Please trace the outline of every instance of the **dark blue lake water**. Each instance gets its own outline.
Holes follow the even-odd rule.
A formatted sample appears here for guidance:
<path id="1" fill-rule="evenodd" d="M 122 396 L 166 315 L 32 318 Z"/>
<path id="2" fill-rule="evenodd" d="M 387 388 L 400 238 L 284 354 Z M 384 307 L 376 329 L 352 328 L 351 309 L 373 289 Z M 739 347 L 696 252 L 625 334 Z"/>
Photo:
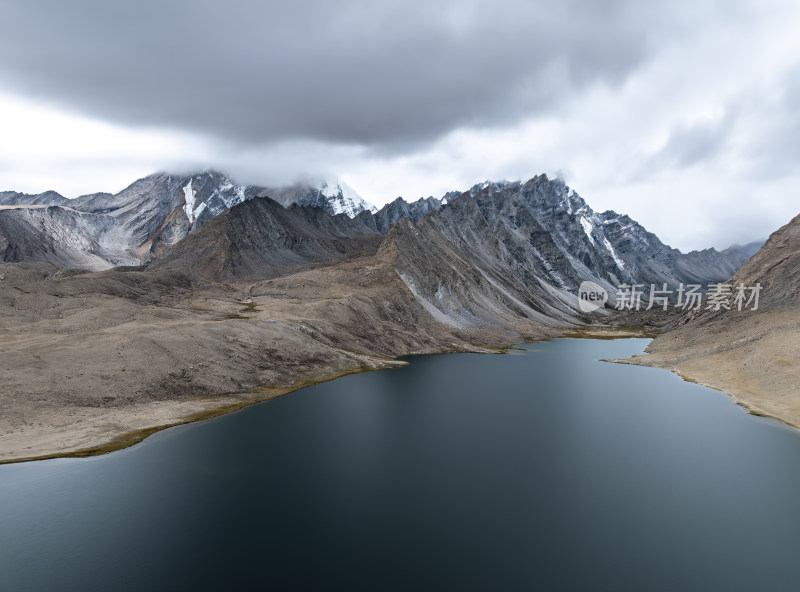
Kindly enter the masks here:
<path id="1" fill-rule="evenodd" d="M 524 346 L 505 355 L 456 354 L 414 357 L 407 368 L 348 376 L 210 420 L 163 431 L 124 451 L 87 459 L 64 459 L 0 466 L 0 591 L 230 590 L 797 590 L 800 582 L 800 434 L 776 422 L 748 415 L 721 393 L 685 382 L 667 371 L 599 362 L 642 352 L 647 339 L 604 341 L 566 339 Z"/>

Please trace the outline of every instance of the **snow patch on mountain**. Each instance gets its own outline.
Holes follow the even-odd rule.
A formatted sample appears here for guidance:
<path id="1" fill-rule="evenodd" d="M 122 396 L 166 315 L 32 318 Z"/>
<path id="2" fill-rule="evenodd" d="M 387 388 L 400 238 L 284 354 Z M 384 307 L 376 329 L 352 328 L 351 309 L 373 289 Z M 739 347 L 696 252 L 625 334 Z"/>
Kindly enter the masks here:
<path id="1" fill-rule="evenodd" d="M 192 179 L 190 179 L 186 186 L 183 189 L 185 200 L 184 210 L 188 219 L 190 223 L 193 223 L 195 216 L 194 212 L 195 198 L 195 194 L 192 187 Z"/>
<path id="2" fill-rule="evenodd" d="M 575 195 L 572 189 L 569 189 L 568 193 L 560 199 L 559 205 L 566 210 L 569 215 L 572 215 L 573 211 L 573 207 L 571 202 L 571 198 Z"/>
<path id="3" fill-rule="evenodd" d="M 352 218 L 365 210 L 374 213 L 378 211 L 376 207 L 365 200 L 351 187 L 340 179 L 332 182 L 323 182 L 319 187 L 320 194 L 325 197 L 335 216 L 343 213 Z"/>
<path id="4" fill-rule="evenodd" d="M 195 209 L 194 214 L 195 219 L 197 219 L 207 207 L 207 202 L 203 202 Z"/>
<path id="5" fill-rule="evenodd" d="M 610 253 L 615 262 L 620 270 L 624 270 L 625 265 L 621 258 L 620 259 L 610 242 L 606 237 L 603 237 L 603 243 Z"/>
<path id="6" fill-rule="evenodd" d="M 585 217 L 581 216 L 580 218 L 580 222 L 588 238 L 592 245 L 596 245 L 595 241 L 592 235 L 593 227 L 592 223 Z"/>

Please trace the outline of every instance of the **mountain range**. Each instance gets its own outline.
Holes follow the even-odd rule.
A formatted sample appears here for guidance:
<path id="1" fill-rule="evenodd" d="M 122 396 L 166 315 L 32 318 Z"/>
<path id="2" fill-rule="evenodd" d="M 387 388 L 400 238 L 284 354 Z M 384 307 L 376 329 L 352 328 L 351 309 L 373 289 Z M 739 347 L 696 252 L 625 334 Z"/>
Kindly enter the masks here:
<path id="1" fill-rule="evenodd" d="M 397 366 L 401 355 L 447 351 L 494 351 L 511 343 L 557 336 L 587 325 L 637 325 L 641 319 L 613 308 L 618 284 L 707 283 L 726 281 L 759 245 L 683 253 L 667 246 L 629 217 L 613 212 L 598 213 L 561 180 L 539 175 L 525 182 L 486 182 L 465 191 L 409 202 L 399 198 L 375 212 L 345 188 L 298 186 L 280 189 L 236 185 L 227 176 L 211 171 L 189 176 L 158 174 L 139 180 L 118 194 L 96 194 L 69 200 L 51 192 L 35 196 L 0 193 L 0 314 L 0 370 L 2 374 L 0 431 L 14 447 L 0 449 L 0 459 L 108 449 L 135 441 L 154 428 L 212 415 L 348 372 Z M 579 308 L 578 286 L 587 279 L 605 288 L 611 297 L 605 308 L 587 314 Z"/>
<path id="2" fill-rule="evenodd" d="M 411 203 L 399 198 L 377 210 L 345 184 L 294 185 L 274 188 L 235 184 L 226 174 L 210 171 L 192 175 L 155 174 L 138 180 L 117 194 L 97 193 L 69 200 L 53 191 L 33 196 L 9 191 L 0 193 L 0 249 L 6 262 L 48 263 L 55 266 L 96 270 L 123 265 L 133 266 L 154 262 L 217 216 L 256 197 L 268 197 L 285 207 L 305 206 L 356 220 L 356 224 L 328 221 L 308 210 L 295 216 L 310 219 L 303 232 L 287 227 L 286 232 L 298 236 L 311 232 L 310 227 L 340 226 L 337 236 L 384 235 L 400 220 L 418 221 L 431 212 L 438 212 L 432 219 L 440 222 L 436 231 L 449 237 L 447 248 L 461 248 L 481 230 L 505 265 L 513 264 L 527 278 L 545 278 L 551 286 L 574 290 L 583 278 L 595 280 L 609 290 L 623 282 L 651 284 L 720 281 L 730 276 L 760 245 L 735 246 L 721 252 L 711 249 L 683 254 L 667 246 L 629 217 L 611 212 L 596 213 L 562 181 L 541 175 L 526 182 L 485 182 L 463 193 L 451 192 L 439 199 L 430 196 Z M 260 251 L 269 250 L 270 245 L 260 244 Z M 427 236 L 432 245 L 439 237 Z M 190 242 L 195 248 L 202 240 Z M 305 256 L 311 256 L 305 243 Z"/>
<path id="3" fill-rule="evenodd" d="M 353 216 L 372 207 L 345 184 L 296 185 L 279 189 L 236 184 L 226 175 L 211 171 L 190 175 L 155 174 L 136 181 L 117 194 L 97 193 L 68 199 L 53 191 L 32 195 L 9 191 L 0 192 L 0 248 L 4 261 L 31 261 L 50 262 L 58 266 L 92 269 L 102 269 L 122 265 L 136 265 L 149 261 L 223 211 L 266 192 L 276 195 L 283 205 L 299 204 L 319 207 L 333 215 L 341 213 Z"/>

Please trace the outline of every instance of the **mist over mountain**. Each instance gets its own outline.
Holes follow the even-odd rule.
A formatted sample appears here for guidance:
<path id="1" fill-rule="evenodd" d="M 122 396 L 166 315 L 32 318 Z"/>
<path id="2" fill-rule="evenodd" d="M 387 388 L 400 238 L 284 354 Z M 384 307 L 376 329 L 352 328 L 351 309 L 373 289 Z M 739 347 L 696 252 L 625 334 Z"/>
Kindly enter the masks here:
<path id="1" fill-rule="evenodd" d="M 293 204 L 316 207 L 326 211 L 331 215 L 344 214 L 352 218 L 362 212 L 376 212 L 377 208 L 367 202 L 353 189 L 342 181 L 337 180 L 333 181 L 321 181 L 314 185 L 308 183 L 304 184 L 298 184 L 282 187 L 266 187 L 261 190 L 261 195 L 268 196 L 287 207 Z"/>

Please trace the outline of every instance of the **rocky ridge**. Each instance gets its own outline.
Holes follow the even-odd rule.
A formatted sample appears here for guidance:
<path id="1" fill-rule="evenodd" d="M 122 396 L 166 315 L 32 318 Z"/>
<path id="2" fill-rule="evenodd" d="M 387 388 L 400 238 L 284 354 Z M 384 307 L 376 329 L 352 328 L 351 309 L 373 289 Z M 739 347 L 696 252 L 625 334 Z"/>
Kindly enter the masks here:
<path id="1" fill-rule="evenodd" d="M 162 236 L 186 227 L 177 222 L 194 214 L 193 225 L 206 213 L 185 198 L 198 180 L 151 179 L 130 194 L 143 196 L 148 182 L 172 188 L 147 206 L 176 216 L 157 226 L 108 195 L 87 196 L 77 209 L 54 206 L 14 207 L 15 217 L 0 218 L 0 231 L 19 234 L 10 224 L 36 212 L 75 216 L 76 228 L 83 217 L 126 221 L 125 229 L 151 240 L 149 263 L 101 271 L 78 269 L 59 251 L 62 238 L 48 246 L 44 229 L 29 242 L 47 252 L 0 265 L 0 369 L 4 377 L 0 400 L 5 410 L 0 426 L 0 460 L 103 449 L 125 445 L 154 428 L 220 412 L 347 372 L 396 365 L 397 356 L 453 350 L 477 350 L 558 335 L 590 323 L 629 324 L 627 315 L 608 309 L 589 315 L 579 310 L 575 289 L 586 278 L 608 285 L 636 277 L 634 269 L 647 269 L 653 279 L 690 277 L 675 264 L 682 259 L 649 236 L 637 237 L 638 227 L 629 225 L 633 238 L 621 232 L 614 213 L 596 214 L 562 182 L 541 175 L 523 183 L 484 184 L 444 200 L 421 200 L 416 208 L 397 202 L 383 214 L 332 215 L 321 208 L 293 205 L 286 208 L 270 198 L 253 196 L 194 226 L 172 246 Z M 383 235 L 378 225 L 402 215 Z M 707 279 L 719 274 L 717 265 L 707 265 Z M 207 204 L 214 190 L 197 189 Z M 660 265 L 639 262 L 649 256 Z M 4 251 L 15 252 L 11 241 Z"/>
<path id="2" fill-rule="evenodd" d="M 32 196 L 8 191 L 0 194 L 0 239 L 4 243 L 3 261 L 49 263 L 56 267 L 76 267 L 96 270 L 121 265 L 137 265 L 158 259 L 174 245 L 229 208 L 259 196 L 268 196 L 287 207 L 294 205 L 317 207 L 332 215 L 345 214 L 382 235 L 403 218 L 415 223 L 431 212 L 438 212 L 444 204 L 468 197 L 486 205 L 491 201 L 510 203 L 513 210 L 520 203 L 527 209 L 523 218 L 532 217 L 553 240 L 557 253 L 540 253 L 543 259 L 566 257 L 570 263 L 555 262 L 549 278 L 557 284 L 563 280 L 558 273 L 584 273 L 588 267 L 591 276 L 600 278 L 608 289 L 623 282 L 668 283 L 725 279 L 756 250 L 750 245 L 718 252 L 713 249 L 685 254 L 666 246 L 629 217 L 612 212 L 594 213 L 580 196 L 558 179 L 550 180 L 544 174 L 525 182 L 484 182 L 463 193 L 450 192 L 441 199 L 430 197 L 408 203 L 400 197 L 376 211 L 345 184 L 297 185 L 279 188 L 236 185 L 228 176 L 212 171 L 191 175 L 155 174 L 137 181 L 117 194 L 99 193 L 68 200 L 54 191 Z M 45 211 L 37 213 L 38 206 L 51 206 Z M 75 212 L 85 214 L 78 221 Z"/>

